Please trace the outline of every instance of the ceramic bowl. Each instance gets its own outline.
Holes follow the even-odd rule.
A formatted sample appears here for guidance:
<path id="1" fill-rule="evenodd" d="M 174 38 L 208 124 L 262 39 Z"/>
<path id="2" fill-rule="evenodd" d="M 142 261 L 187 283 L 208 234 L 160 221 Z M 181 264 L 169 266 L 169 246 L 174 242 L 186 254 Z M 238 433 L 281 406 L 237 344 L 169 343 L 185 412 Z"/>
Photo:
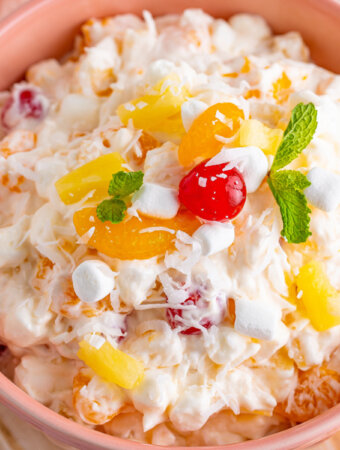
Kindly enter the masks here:
<path id="1" fill-rule="evenodd" d="M 139 14 L 146 9 L 157 15 L 180 12 L 187 7 L 199 7 L 214 16 L 226 18 L 235 13 L 244 12 L 260 14 L 265 18 L 277 33 L 295 30 L 299 31 L 310 48 L 313 60 L 318 64 L 339 73 L 340 69 L 339 44 L 340 40 L 340 3 L 336 0 L 174 0 L 166 2 L 158 0 L 32 0 L 0 23 L 0 90 L 8 87 L 14 82 L 22 77 L 25 71 L 31 64 L 46 58 L 60 56 L 71 48 L 73 38 L 82 23 L 92 17 L 102 17 L 129 12 Z M 57 414 L 31 398 L 0 373 L 0 401 L 15 412 L 19 416 L 41 430 L 60 443 L 84 450 L 152 450 L 160 447 L 125 440 L 88 429 Z M 287 450 L 307 447 L 328 437 L 340 428 L 340 404 L 316 418 L 287 430 L 261 439 L 227 446 L 204 447 L 208 450 L 234 449 L 239 450 Z"/>

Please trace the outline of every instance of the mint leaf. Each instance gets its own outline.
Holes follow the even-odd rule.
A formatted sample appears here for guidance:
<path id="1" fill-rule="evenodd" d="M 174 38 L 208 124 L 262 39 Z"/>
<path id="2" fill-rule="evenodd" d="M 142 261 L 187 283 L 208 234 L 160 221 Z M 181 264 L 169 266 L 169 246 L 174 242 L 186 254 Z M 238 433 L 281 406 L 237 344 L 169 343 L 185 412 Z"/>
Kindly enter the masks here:
<path id="1" fill-rule="evenodd" d="M 306 241 L 311 234 L 309 228 L 311 211 L 308 207 L 306 197 L 302 191 L 311 184 L 305 175 L 299 172 L 290 170 L 285 170 L 273 173 L 268 179 L 268 183 L 273 194 L 280 208 L 283 224 L 283 229 L 280 234 L 285 237 L 289 243 L 301 243 Z"/>
<path id="2" fill-rule="evenodd" d="M 284 167 L 294 160 L 306 147 L 312 139 L 317 126 L 317 112 L 315 107 L 312 103 L 306 104 L 300 103 L 293 109 L 290 121 L 285 131 L 280 145 L 277 151 L 271 168 L 271 172 L 274 172 Z"/>
<path id="3" fill-rule="evenodd" d="M 127 207 L 124 201 L 118 198 L 114 198 L 112 199 L 108 199 L 103 201 L 98 205 L 96 210 L 97 216 L 102 222 L 109 221 L 113 223 L 119 223 L 123 221 Z"/>
<path id="4" fill-rule="evenodd" d="M 125 197 L 129 195 L 138 190 L 142 186 L 144 174 L 140 171 L 136 172 L 126 172 L 120 171 L 112 175 L 112 179 L 110 182 L 108 192 L 110 196 L 117 197 Z"/>
<path id="5" fill-rule="evenodd" d="M 273 183 L 275 179 L 275 185 L 277 189 L 282 190 L 294 188 L 296 190 L 302 191 L 311 185 L 310 181 L 309 181 L 305 175 L 298 171 L 292 170 L 282 170 L 271 175 Z"/>

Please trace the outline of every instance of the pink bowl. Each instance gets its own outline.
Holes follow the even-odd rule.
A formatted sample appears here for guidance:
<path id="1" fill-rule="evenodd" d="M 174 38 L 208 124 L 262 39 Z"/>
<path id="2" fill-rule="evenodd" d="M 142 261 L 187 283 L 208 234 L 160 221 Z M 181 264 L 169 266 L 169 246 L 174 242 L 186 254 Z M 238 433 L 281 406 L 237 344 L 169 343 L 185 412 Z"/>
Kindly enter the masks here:
<path id="1" fill-rule="evenodd" d="M 33 0 L 0 23 L 0 90 L 6 88 L 23 75 L 28 66 L 37 61 L 53 56 L 60 56 L 70 48 L 74 36 L 80 24 L 91 17 L 100 17 L 128 12 L 139 13 L 146 8 L 156 15 L 181 11 L 188 7 L 201 7 L 207 12 L 218 17 L 227 17 L 238 12 L 247 12 L 261 14 L 278 33 L 294 30 L 299 31 L 312 51 L 312 57 L 318 64 L 340 73 L 340 60 L 338 49 L 340 38 L 340 3 L 336 0 L 175 0 L 166 2 L 159 0 Z M 50 410 L 31 398 L 0 373 L 0 401 L 15 412 L 21 417 L 59 442 L 84 450 L 102 450 L 106 449 L 123 450 L 143 450 L 161 448 L 151 445 L 147 445 L 121 439 L 90 430 L 63 417 Z M 219 447 L 206 447 L 206 449 L 215 450 L 226 448 L 240 450 L 286 450 L 306 447 L 327 438 L 340 428 L 340 404 L 318 417 L 298 426 L 262 439 L 239 444 Z"/>

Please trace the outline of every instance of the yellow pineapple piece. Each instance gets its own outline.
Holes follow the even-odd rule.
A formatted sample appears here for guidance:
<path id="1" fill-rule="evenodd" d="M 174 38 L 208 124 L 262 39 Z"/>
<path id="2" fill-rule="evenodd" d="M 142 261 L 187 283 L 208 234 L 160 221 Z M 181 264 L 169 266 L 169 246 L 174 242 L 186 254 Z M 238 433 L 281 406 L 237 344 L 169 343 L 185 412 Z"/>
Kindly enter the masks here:
<path id="1" fill-rule="evenodd" d="M 108 382 L 117 384 L 119 386 L 126 389 L 133 389 L 142 381 L 144 374 L 144 368 L 142 363 L 129 355 L 115 348 L 107 341 L 98 349 L 90 344 L 86 340 L 82 340 L 79 345 L 78 357 L 99 376 Z"/>
<path id="2" fill-rule="evenodd" d="M 62 201 L 66 204 L 72 204 L 78 202 L 87 195 L 90 191 L 95 190 L 91 200 L 97 202 L 108 196 L 108 189 L 112 174 L 120 170 L 124 170 L 121 165 L 125 162 L 119 153 L 115 152 L 103 155 L 90 162 L 83 165 L 62 177 L 54 184 Z"/>
<path id="3" fill-rule="evenodd" d="M 240 145 L 243 146 L 251 146 L 251 145 L 259 147 L 266 155 L 275 155 L 277 149 L 282 139 L 283 133 L 282 129 L 273 129 L 266 126 L 261 122 L 257 120 L 253 119 L 249 119 L 242 122 L 240 129 Z"/>
<path id="4" fill-rule="evenodd" d="M 117 110 L 118 116 L 126 126 L 131 118 L 135 127 L 144 130 L 153 132 L 162 131 L 167 131 L 167 124 L 169 121 L 169 131 L 171 135 L 175 129 L 178 134 L 184 134 L 185 131 L 180 118 L 181 105 L 189 98 L 189 92 L 181 83 L 179 78 L 175 73 L 166 77 L 153 87 L 149 91 L 146 95 L 142 96 L 127 103 L 120 105 Z"/>
<path id="5" fill-rule="evenodd" d="M 317 331 L 324 331 L 335 326 L 340 324 L 340 294 L 331 284 L 328 278 L 322 263 L 314 260 L 301 267 L 300 271 L 296 279 L 298 292 L 302 292 L 301 300 L 305 309 L 306 313 L 312 324 Z"/>

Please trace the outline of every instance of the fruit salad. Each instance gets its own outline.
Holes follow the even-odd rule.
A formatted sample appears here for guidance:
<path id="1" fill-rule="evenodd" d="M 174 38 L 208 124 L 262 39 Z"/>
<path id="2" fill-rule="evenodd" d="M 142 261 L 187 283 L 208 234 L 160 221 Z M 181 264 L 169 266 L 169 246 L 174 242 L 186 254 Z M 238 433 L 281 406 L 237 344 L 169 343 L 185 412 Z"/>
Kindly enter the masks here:
<path id="1" fill-rule="evenodd" d="M 197 9 L 188 9 L 181 14 L 155 18 L 147 11 L 140 17 L 129 15 L 90 20 L 81 27 L 72 50 L 61 62 L 52 58 L 29 67 L 24 79 L 0 94 L 0 368 L 15 383 L 36 400 L 69 419 L 108 434 L 145 443 L 166 446 L 207 446 L 237 443 L 277 432 L 308 420 L 338 404 L 340 396 L 340 77 L 314 64 L 298 32 L 275 36 L 262 18 L 241 13 L 227 20 L 215 19 Z"/>

